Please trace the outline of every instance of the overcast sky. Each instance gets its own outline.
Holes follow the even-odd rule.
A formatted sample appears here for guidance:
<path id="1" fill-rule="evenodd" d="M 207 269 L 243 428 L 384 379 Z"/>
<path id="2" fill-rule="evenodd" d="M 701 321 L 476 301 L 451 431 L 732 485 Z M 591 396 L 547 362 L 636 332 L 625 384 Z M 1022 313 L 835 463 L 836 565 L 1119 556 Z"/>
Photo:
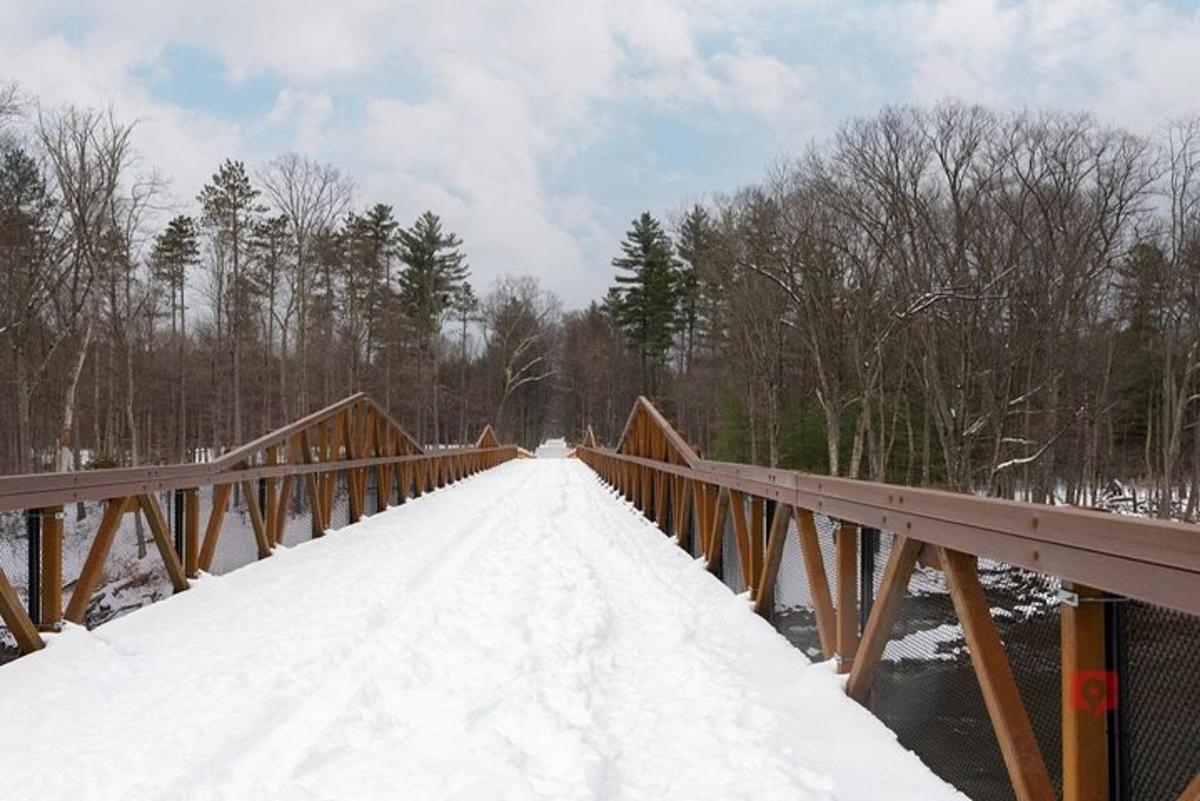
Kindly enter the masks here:
<path id="1" fill-rule="evenodd" d="M 357 0 L 104 0 L 0 0 L 0 81 L 14 80 L 47 103 L 114 104 L 122 117 L 139 120 L 137 142 L 144 159 L 164 172 L 176 202 L 186 206 L 222 158 L 233 155 L 255 165 L 290 149 L 339 165 L 356 179 L 358 204 L 388 202 L 405 225 L 429 207 L 463 236 L 478 289 L 505 273 L 534 273 L 572 308 L 600 295 L 611 281 L 610 261 L 631 218 L 646 209 L 669 218 L 687 202 L 758 179 L 769 163 L 826 134 L 842 120 L 897 102 L 931 103 L 948 96 L 997 106 L 1090 109 L 1102 119 L 1147 133 L 1168 118 L 1200 110 L 1200 14 L 1196 3 L 1083 1 L 770 2 L 766 0 L 648 0 L 509 2 Z"/>

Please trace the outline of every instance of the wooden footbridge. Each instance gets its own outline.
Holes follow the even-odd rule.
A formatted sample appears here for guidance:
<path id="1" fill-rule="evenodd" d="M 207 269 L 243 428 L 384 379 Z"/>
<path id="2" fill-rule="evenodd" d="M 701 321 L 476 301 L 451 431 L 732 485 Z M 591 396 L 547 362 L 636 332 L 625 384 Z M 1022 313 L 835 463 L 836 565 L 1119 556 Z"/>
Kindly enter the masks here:
<path id="1" fill-rule="evenodd" d="M 615 448 L 601 447 L 589 429 L 572 454 L 712 573 L 743 593 L 754 613 L 779 623 L 784 583 L 802 586 L 802 599 L 786 612 L 798 611 L 815 638 L 809 652 L 845 673 L 845 693 L 895 726 L 883 709 L 905 659 L 890 652 L 912 631 L 903 621 L 907 605 L 929 601 L 928 586 L 942 587 L 951 616 L 941 623 L 961 632 L 963 661 L 968 659 L 1004 778 L 1002 789 L 979 783 L 981 797 L 1010 797 L 1023 801 L 1125 799 L 1140 801 L 1194 801 L 1200 797 L 1196 688 L 1200 677 L 1200 533 L 1196 526 L 1078 509 L 1020 503 L 703 459 L 647 399 L 639 399 Z M 530 454 L 499 442 L 489 426 L 473 445 L 424 449 L 374 401 L 359 393 L 229 452 L 214 462 L 0 478 L 0 511 L 28 512 L 37 522 L 37 549 L 24 600 L 0 569 L 0 615 L 22 653 L 34 653 L 63 622 L 84 623 L 122 518 L 141 515 L 175 592 L 182 592 L 210 569 L 234 502 L 244 505 L 259 560 L 272 557 L 299 494 L 310 511 L 312 539 L 327 536 L 342 486 L 350 523 Z M 104 512 L 77 576 L 63 589 L 63 508 L 80 501 L 102 502 Z M 1005 609 L 994 599 L 1016 577 L 1035 577 L 1048 592 Z M 933 725 L 921 736 L 949 741 L 951 751 L 970 747 L 955 729 Z M 1026 633 L 1053 625 L 1053 641 L 1032 651 Z M 900 735 L 940 775 L 938 752 Z M 161 505 L 162 493 L 175 493 L 184 501 L 171 522 Z M 1026 689 L 1026 672 L 1053 686 L 1034 699 Z M 937 695 L 904 715 L 937 715 Z M 1136 620 L 1168 620 L 1171 631 L 1154 633 Z M 901 675 L 912 693 L 928 670 Z M 923 669 L 957 654 L 931 654 Z M 206 519 L 202 519 L 201 491 L 210 493 Z M 788 574 L 789 554 L 799 555 L 794 574 Z"/>

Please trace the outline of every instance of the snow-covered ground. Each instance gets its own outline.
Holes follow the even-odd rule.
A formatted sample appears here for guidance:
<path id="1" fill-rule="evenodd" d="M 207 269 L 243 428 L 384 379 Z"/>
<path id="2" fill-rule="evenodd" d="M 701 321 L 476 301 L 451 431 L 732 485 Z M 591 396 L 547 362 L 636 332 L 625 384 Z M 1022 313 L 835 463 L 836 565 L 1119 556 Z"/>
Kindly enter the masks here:
<path id="1" fill-rule="evenodd" d="M 537 458 L 566 458 L 569 448 L 565 439 L 559 438 L 557 439 L 549 439 L 542 443 L 537 449 L 535 453 Z"/>
<path id="2" fill-rule="evenodd" d="M 518 460 L 224 576 L 205 578 L 191 590 L 93 630 L 70 628 L 43 651 L 0 668 L 0 798 L 143 799 L 790 799 L 922 801 L 963 798 L 899 746 L 885 726 L 844 696 L 828 665 L 812 665 L 765 622 L 574 460 Z"/>

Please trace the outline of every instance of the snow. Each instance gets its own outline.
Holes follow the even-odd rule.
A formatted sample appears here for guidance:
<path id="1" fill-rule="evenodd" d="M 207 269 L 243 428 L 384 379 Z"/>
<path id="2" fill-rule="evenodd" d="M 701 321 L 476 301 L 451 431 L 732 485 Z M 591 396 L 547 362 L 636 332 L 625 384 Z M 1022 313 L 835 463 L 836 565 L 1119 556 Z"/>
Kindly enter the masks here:
<path id="1" fill-rule="evenodd" d="M 882 658 L 886 661 L 897 662 L 908 660 L 931 661 L 955 661 L 965 646 L 964 634 L 959 624 L 942 624 L 930 629 L 917 630 L 899 639 L 891 640 L 886 644 Z"/>
<path id="2" fill-rule="evenodd" d="M 0 798 L 145 799 L 755 799 L 936 801 L 965 798 L 934 776 L 864 709 L 847 699 L 829 664 L 811 664 L 750 609 L 573 459 L 517 460 L 224 576 L 203 578 L 192 589 L 95 629 L 69 628 L 43 651 L 0 668 Z"/>
<path id="3" fill-rule="evenodd" d="M 536 450 L 535 455 L 538 458 L 566 458 L 569 448 L 565 439 L 549 439 L 542 443 Z"/>

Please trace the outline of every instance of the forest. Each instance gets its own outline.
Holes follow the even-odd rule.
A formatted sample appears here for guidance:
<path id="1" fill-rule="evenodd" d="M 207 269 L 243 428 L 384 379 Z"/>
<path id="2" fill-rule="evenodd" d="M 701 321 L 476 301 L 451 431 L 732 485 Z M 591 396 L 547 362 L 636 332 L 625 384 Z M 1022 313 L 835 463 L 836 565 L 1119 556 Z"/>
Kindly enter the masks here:
<path id="1" fill-rule="evenodd" d="M 471 285 L 470 246 L 432 209 L 412 221 L 397 220 L 390 206 L 357 197 L 351 175 L 307 156 L 289 153 L 257 166 L 231 158 L 217 165 L 188 210 L 164 210 L 162 181 L 135 151 L 136 127 L 115 109 L 46 108 L 12 86 L 0 92 L 0 366 L 8 380 L 0 420 L 0 471 L 14 473 L 202 460 L 357 390 L 372 394 L 423 443 L 465 443 L 491 422 L 503 439 L 531 447 L 550 435 L 577 440 L 589 424 L 603 443 L 615 444 L 636 395 L 649 396 L 706 457 L 1054 503 L 1131 506 L 1135 512 L 1196 520 L 1200 488 L 1200 117 L 1160 123 L 1146 136 L 1107 125 L 1091 114 L 998 111 L 949 101 L 932 107 L 891 107 L 845 123 L 791 156 L 774 160 L 753 185 L 723 188 L 664 215 L 640 214 L 612 250 L 612 289 L 585 309 L 569 310 L 534 277 L 514 274 L 484 288 Z"/>

